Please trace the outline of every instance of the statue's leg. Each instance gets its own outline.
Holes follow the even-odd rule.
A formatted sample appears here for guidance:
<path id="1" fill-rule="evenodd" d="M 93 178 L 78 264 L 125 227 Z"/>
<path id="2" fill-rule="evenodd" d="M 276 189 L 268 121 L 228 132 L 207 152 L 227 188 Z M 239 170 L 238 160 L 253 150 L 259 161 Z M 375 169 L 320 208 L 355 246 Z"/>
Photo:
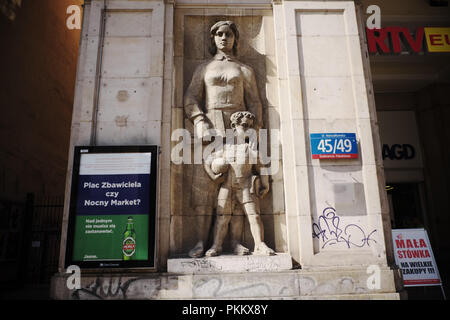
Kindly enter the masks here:
<path id="1" fill-rule="evenodd" d="M 219 255 L 222 251 L 223 243 L 228 230 L 228 226 L 231 219 L 231 215 L 221 215 L 217 214 L 214 230 L 214 241 L 212 246 L 204 255 L 208 257 L 215 256 Z"/>
<path id="2" fill-rule="evenodd" d="M 206 252 L 205 256 L 217 256 L 222 252 L 222 248 L 225 237 L 227 233 L 229 224 L 231 219 L 231 200 L 228 192 L 221 192 L 225 189 L 223 188 L 220 189 L 217 205 L 217 214 L 215 223 L 214 228 L 214 235 L 213 244 L 211 248 Z M 221 197 L 222 194 L 226 194 L 226 197 Z"/>
<path id="3" fill-rule="evenodd" d="M 248 218 L 251 232 L 255 243 L 254 254 L 271 255 L 275 254 L 274 250 L 270 249 L 264 242 L 264 229 L 260 215 L 256 208 L 255 202 L 249 202 L 244 204 L 244 208 Z"/>
<path id="4" fill-rule="evenodd" d="M 197 230 L 196 235 L 197 233 L 197 242 L 193 249 L 189 251 L 188 255 L 193 258 L 198 258 L 203 256 L 204 250 L 209 233 L 210 229 L 213 211 L 213 208 L 209 206 L 199 206 L 195 208 L 196 215 Z"/>
<path id="5" fill-rule="evenodd" d="M 218 186 L 215 185 L 207 175 L 202 164 L 194 164 L 191 191 L 191 204 L 195 213 L 195 219 L 193 220 L 196 243 L 194 247 L 190 250 L 188 254 L 190 257 L 197 258 L 202 257 L 206 248 L 208 239 L 211 229 L 211 225 L 213 214 L 213 209 L 216 198 L 216 194 Z"/>
<path id="6" fill-rule="evenodd" d="M 230 224 L 230 231 L 231 243 L 232 249 L 234 254 L 239 255 L 246 255 L 250 254 L 250 250 L 241 244 L 243 233 L 244 221 L 245 215 L 241 206 L 236 202 L 233 209 L 233 213 Z"/>

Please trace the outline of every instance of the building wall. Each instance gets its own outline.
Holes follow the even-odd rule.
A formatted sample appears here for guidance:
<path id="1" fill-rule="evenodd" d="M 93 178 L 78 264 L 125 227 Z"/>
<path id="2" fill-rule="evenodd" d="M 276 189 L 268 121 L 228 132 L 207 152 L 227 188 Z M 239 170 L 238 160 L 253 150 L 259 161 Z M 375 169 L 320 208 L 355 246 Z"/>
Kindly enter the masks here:
<path id="1" fill-rule="evenodd" d="M 0 31 L 1 51 L 0 68 L 1 72 L 0 83 L 0 97 L 2 114 L 0 121 L 0 194 L 4 197 L 13 197 L 24 198 L 24 194 L 28 192 L 53 195 L 61 195 L 64 190 L 74 93 L 75 74 L 76 70 L 80 30 L 69 30 L 66 26 L 66 19 L 70 16 L 65 12 L 69 5 L 81 5 L 82 0 L 44 0 L 36 1 L 24 0 L 16 9 L 13 21 L 5 15 L 0 15 Z"/>
<path id="2" fill-rule="evenodd" d="M 375 109 L 366 89 L 369 79 L 363 64 L 357 15 L 352 1 L 333 2 L 319 1 L 289 1 L 271 4 L 268 0 L 255 0 L 231 10 L 227 1 L 213 4 L 201 1 L 176 1 L 174 8 L 174 17 L 170 15 L 172 5 L 166 3 L 165 19 L 163 22 L 162 1 L 117 1 L 109 3 L 106 25 L 105 51 L 97 51 L 103 1 L 93 1 L 86 4 L 85 21 L 77 79 L 77 87 L 71 141 L 72 145 L 88 144 L 95 135 L 99 144 L 161 143 L 162 152 L 169 150 L 170 137 L 165 130 L 179 128 L 173 121 L 172 127 L 165 125 L 168 111 L 173 111 L 172 118 L 183 119 L 178 98 L 185 83 L 172 78 L 173 69 L 177 78 L 181 71 L 187 77 L 192 64 L 180 65 L 182 44 L 190 43 L 188 35 L 194 37 L 195 33 L 188 23 L 178 24 L 176 19 L 191 10 L 208 24 L 212 22 L 201 16 L 242 18 L 241 25 L 250 27 L 245 34 L 262 34 L 258 19 L 264 9 L 273 9 L 273 34 L 264 31 L 264 36 L 248 42 L 261 57 L 255 60 L 258 85 L 264 94 L 262 100 L 271 100 L 273 116 L 279 116 L 285 194 L 278 196 L 286 203 L 286 215 L 276 222 L 280 227 L 285 219 L 286 230 L 277 230 L 278 236 L 267 237 L 274 244 L 278 241 L 280 251 L 284 251 L 287 243 L 288 251 L 301 265 L 336 265 L 376 263 L 387 265 L 385 249 L 385 230 L 389 230 L 386 201 L 381 200 L 383 187 L 378 180 L 380 160 L 378 150 L 374 150 L 374 142 L 378 138 L 373 120 Z M 122 73 L 116 76 L 124 81 L 114 87 L 105 76 L 127 71 L 132 65 L 122 63 L 123 47 L 111 48 L 120 45 L 108 37 L 108 22 L 123 11 L 137 20 L 141 10 L 152 10 L 151 23 L 150 55 L 159 59 L 161 55 L 155 55 L 165 43 L 164 63 L 146 63 L 148 55 L 133 60 L 133 70 L 150 70 L 150 74 L 164 79 L 164 88 L 159 94 L 164 93 L 163 107 L 159 110 L 160 96 L 141 104 L 138 110 L 143 113 L 149 108 L 154 116 L 164 113 L 160 121 L 161 139 L 155 132 L 151 123 L 141 125 L 132 121 L 129 108 L 117 101 L 120 91 L 129 91 Z M 344 218 L 346 224 L 355 223 L 372 233 L 377 232 L 376 246 L 367 246 L 363 249 L 344 246 L 327 248 L 312 236 L 313 222 L 317 221 L 323 209 L 336 203 L 345 205 L 353 201 L 366 207 Z M 326 162 L 313 161 L 307 156 L 309 132 L 323 132 L 324 128 L 329 132 L 357 132 L 360 138 L 361 154 L 357 161 Z M 166 234 L 180 235 L 181 230 L 191 227 L 190 223 L 177 224 L 176 212 L 169 212 L 167 205 L 166 172 L 170 159 L 161 162 L 160 213 L 160 255 L 167 256 L 167 242 L 176 238 L 167 239 Z M 103 54 L 102 84 L 100 88 L 98 123 L 92 123 L 94 89 L 93 85 L 98 57 Z M 134 53 L 135 37 L 120 27 L 122 34 L 119 42 L 129 45 L 127 50 Z M 325 190 L 333 190 L 334 182 L 336 190 L 345 190 L 345 196 L 332 194 L 328 197 Z M 270 79 L 265 79 L 264 68 L 272 72 L 273 87 L 269 87 Z M 129 120 L 127 126 L 118 127 L 117 117 Z M 67 224 L 69 203 L 66 195 L 64 226 Z M 132 23 L 117 16 L 117 26 Z M 178 186 L 181 180 L 174 176 L 171 185 Z M 171 200 L 179 198 L 180 192 L 170 193 Z M 70 164 L 66 188 L 70 190 Z M 266 118 L 270 129 L 276 124 Z M 63 266 L 64 252 L 62 248 L 60 266 Z M 322 26 L 323 19 L 327 19 L 328 29 Z M 63 228 L 62 247 L 65 247 L 65 234 Z M 268 13 L 263 20 L 271 21 L 272 17 Z M 177 253 L 180 246 L 175 244 L 172 248 Z M 184 41 L 176 39 L 185 32 Z M 172 52 L 170 43 L 173 38 L 175 44 Z M 175 109 L 173 101 L 165 95 L 175 97 Z M 163 34 L 164 21 L 169 22 Z M 333 46 L 339 46 L 338 51 L 331 50 Z M 174 223 L 168 228 L 167 219 Z M 181 238 L 180 243 L 185 246 L 185 239 Z M 278 100 L 273 97 L 278 90 Z M 308 15 L 311 10 L 318 13 Z M 164 269 L 164 258 L 160 261 Z M 318 61 L 328 62 L 325 66 Z M 289 234 L 285 239 L 281 234 Z M 305 14 L 296 15 L 297 11 Z M 342 42 L 343 37 L 349 40 Z M 136 87 L 133 92 L 138 94 Z M 174 39 L 171 33 L 173 27 Z"/>
<path id="3" fill-rule="evenodd" d="M 83 145 L 95 141 L 100 145 L 161 144 L 158 190 L 158 231 L 157 235 L 158 271 L 170 273 L 168 261 L 177 258 L 173 254 L 186 252 L 184 232 L 193 228 L 193 223 L 173 209 L 182 208 L 184 193 L 189 186 L 183 179 L 183 172 L 170 165 L 171 131 L 184 125 L 181 103 L 185 85 L 195 65 L 203 60 L 203 47 L 197 34 L 205 33 L 214 19 L 240 19 L 240 24 L 249 36 L 249 51 L 244 60 L 255 65 L 258 86 L 269 103 L 266 114 L 270 129 L 279 123 L 283 173 L 282 180 L 284 192 L 279 194 L 271 209 L 261 213 L 282 213 L 273 209 L 284 200 L 285 213 L 272 223 L 278 229 L 267 236 L 280 252 L 287 252 L 303 269 L 297 273 L 318 270 L 328 279 L 310 278 L 304 281 L 288 280 L 301 291 L 290 291 L 287 296 L 296 296 L 308 291 L 310 286 L 317 287 L 317 294 L 332 296 L 344 293 L 341 284 L 349 285 L 349 291 L 357 297 L 364 292 L 386 298 L 398 298 L 398 272 L 391 268 L 392 260 L 389 217 L 385 192 L 378 132 L 366 50 L 362 42 L 363 28 L 353 1 L 288 1 L 250 0 L 239 5 L 227 0 L 133 1 L 118 0 L 109 2 L 105 27 L 105 48 L 100 47 L 103 0 L 86 1 L 85 16 L 76 82 L 76 89 L 70 146 Z M 358 137 L 359 159 L 321 161 L 310 157 L 310 132 L 355 132 Z M 59 271 L 52 284 L 52 296 L 56 298 L 67 297 L 68 291 L 63 279 L 66 262 L 66 245 L 72 236 L 69 221 L 72 162 L 69 155 Z M 196 288 L 209 286 L 201 276 L 181 276 L 172 272 L 169 291 L 163 284 L 165 275 L 159 273 L 154 276 L 161 298 L 180 298 L 203 297 L 195 292 Z M 141 103 L 133 106 L 132 101 L 140 92 L 135 83 L 137 73 L 148 71 L 145 78 L 161 78 L 163 87 Z M 383 283 L 376 289 L 366 286 L 368 265 L 378 265 Z M 105 271 L 100 263 L 92 274 L 84 279 L 83 288 L 93 282 L 100 283 Z M 359 207 L 348 214 L 344 209 L 341 217 L 327 214 L 326 209 L 337 205 L 350 207 L 355 202 Z M 141 25 L 151 37 L 134 34 L 141 29 L 128 30 L 130 19 L 144 21 Z M 154 127 L 150 119 L 141 116 L 145 123 L 132 122 L 133 118 L 150 111 L 159 123 Z M 252 279 L 236 280 L 223 292 L 230 292 L 247 285 Z M 94 105 L 96 75 L 103 76 L 98 91 L 99 106 Z M 320 221 L 332 218 L 336 230 L 325 230 Z M 148 285 L 141 285 L 135 297 L 148 297 Z M 279 291 L 275 293 L 262 293 L 266 297 L 277 297 L 285 294 Z M 276 287 L 265 279 L 257 279 L 268 288 Z M 348 230 L 346 240 L 336 235 L 344 229 Z M 129 52 L 137 55 L 135 60 L 127 64 Z M 135 50 L 138 42 L 149 44 Z M 256 297 L 251 292 L 238 297 Z M 331 239 L 322 236 L 327 231 Z M 128 95 L 130 100 L 120 101 Z M 130 111 L 135 106 L 136 115 Z M 98 121 L 93 121 L 98 111 Z"/>

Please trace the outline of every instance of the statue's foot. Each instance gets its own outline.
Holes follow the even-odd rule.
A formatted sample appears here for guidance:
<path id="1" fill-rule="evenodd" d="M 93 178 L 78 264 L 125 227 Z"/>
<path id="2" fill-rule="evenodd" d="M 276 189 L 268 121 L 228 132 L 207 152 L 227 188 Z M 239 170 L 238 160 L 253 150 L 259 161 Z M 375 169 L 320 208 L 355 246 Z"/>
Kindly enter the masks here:
<path id="1" fill-rule="evenodd" d="M 244 255 L 248 255 L 250 254 L 250 250 L 244 246 L 239 243 L 238 242 L 235 246 L 234 244 L 233 251 L 235 255 L 238 255 L 242 256 Z"/>
<path id="2" fill-rule="evenodd" d="M 255 247 L 253 254 L 258 255 L 275 255 L 275 251 L 270 248 L 263 242 L 256 246 Z"/>
<path id="3" fill-rule="evenodd" d="M 217 256 L 221 253 L 221 249 L 217 247 L 214 246 L 210 248 L 205 254 L 206 257 L 210 257 Z"/>
<path id="4" fill-rule="evenodd" d="M 192 258 L 199 258 L 203 256 L 204 249 L 203 244 L 202 242 L 198 242 L 194 248 L 189 251 L 188 255 Z"/>

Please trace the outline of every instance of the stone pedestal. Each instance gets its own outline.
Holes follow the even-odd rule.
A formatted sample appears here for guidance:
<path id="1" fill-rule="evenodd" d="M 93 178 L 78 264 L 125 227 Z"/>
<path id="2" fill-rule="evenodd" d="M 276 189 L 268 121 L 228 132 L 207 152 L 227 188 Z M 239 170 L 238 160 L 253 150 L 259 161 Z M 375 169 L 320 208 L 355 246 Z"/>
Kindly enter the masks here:
<path id="1" fill-rule="evenodd" d="M 63 274 L 58 274 L 54 276 L 51 289 L 51 296 L 56 299 L 146 299 L 215 299 L 219 300 L 234 299 L 294 299 L 298 300 L 329 299 L 399 299 L 399 294 L 395 293 L 395 279 L 399 276 L 391 270 L 386 268 L 380 268 L 380 280 L 379 287 L 372 289 L 368 288 L 367 281 L 370 275 L 360 268 L 328 268 L 320 270 L 295 270 L 271 272 L 233 272 L 186 274 L 161 273 L 155 274 L 148 273 L 92 274 L 82 275 L 81 282 L 82 289 L 76 290 L 68 290 L 66 285 L 67 275 Z"/>
<path id="2" fill-rule="evenodd" d="M 249 255 L 245 256 L 225 255 L 214 257 L 197 258 L 197 259 L 190 258 L 168 259 L 168 272 L 171 273 L 181 274 L 194 273 L 209 273 L 232 272 L 274 272 L 292 270 L 292 257 L 288 254 L 279 254 L 274 256 Z"/>

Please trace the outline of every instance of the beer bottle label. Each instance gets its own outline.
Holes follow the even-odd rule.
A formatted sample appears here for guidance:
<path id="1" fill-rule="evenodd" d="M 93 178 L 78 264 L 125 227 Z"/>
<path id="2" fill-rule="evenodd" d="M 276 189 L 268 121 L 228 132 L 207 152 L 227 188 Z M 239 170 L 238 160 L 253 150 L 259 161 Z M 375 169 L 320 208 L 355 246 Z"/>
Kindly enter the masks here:
<path id="1" fill-rule="evenodd" d="M 128 237 L 124 239 L 123 244 L 123 254 L 128 257 L 131 257 L 135 252 L 135 248 L 136 244 L 135 239 L 132 238 L 132 237 Z"/>

